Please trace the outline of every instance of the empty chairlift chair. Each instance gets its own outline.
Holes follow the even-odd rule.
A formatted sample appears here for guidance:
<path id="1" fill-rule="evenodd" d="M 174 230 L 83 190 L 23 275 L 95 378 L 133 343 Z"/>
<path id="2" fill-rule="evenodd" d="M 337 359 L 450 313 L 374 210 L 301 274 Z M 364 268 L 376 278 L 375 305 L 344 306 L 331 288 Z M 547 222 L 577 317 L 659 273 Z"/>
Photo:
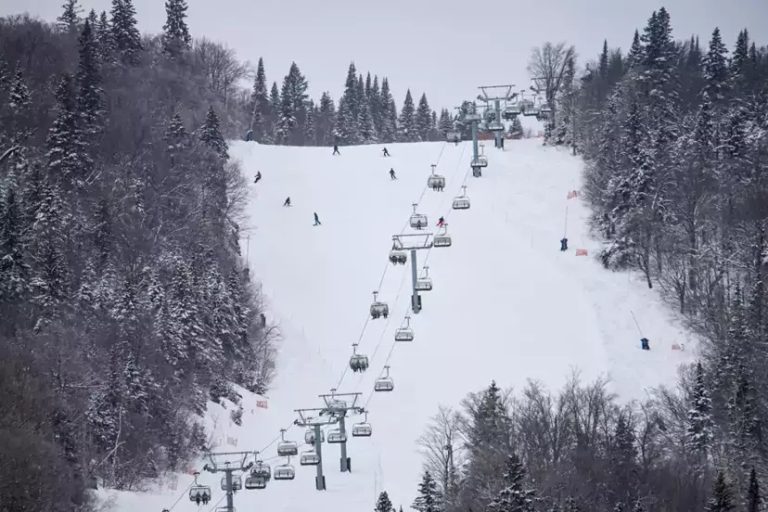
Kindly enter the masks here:
<path id="1" fill-rule="evenodd" d="M 504 119 L 508 120 L 512 120 L 517 116 L 521 114 L 521 109 L 519 103 L 510 103 L 504 108 L 503 115 Z"/>
<path id="2" fill-rule="evenodd" d="M 473 158 L 470 165 L 473 169 L 476 168 L 483 168 L 488 166 L 488 162 L 486 157 L 483 155 L 478 155 L 477 158 Z"/>
<path id="3" fill-rule="evenodd" d="M 267 480 L 259 476 L 254 474 L 253 469 L 247 478 L 246 478 L 244 483 L 244 487 L 249 490 L 258 490 L 265 489 L 267 485 Z"/>
<path id="4" fill-rule="evenodd" d="M 389 313 L 389 309 L 387 304 L 377 300 L 378 291 L 373 291 L 374 299 L 370 307 L 370 314 L 373 319 L 377 319 L 381 317 L 387 318 Z"/>
<path id="5" fill-rule="evenodd" d="M 302 453 L 300 459 L 300 465 L 305 466 L 317 466 L 320 462 L 320 458 L 318 454 L 313 450 L 309 450 Z"/>
<path id="6" fill-rule="evenodd" d="M 393 391 L 394 387 L 394 383 L 392 379 L 389 374 L 389 366 L 385 366 L 385 375 L 376 379 L 374 386 L 374 392 L 389 392 Z"/>
<path id="7" fill-rule="evenodd" d="M 427 184 L 429 188 L 437 191 L 441 191 L 444 189 L 446 180 L 444 176 L 435 173 L 436 164 L 432 164 L 432 174 L 429 176 Z"/>
<path id="8" fill-rule="evenodd" d="M 314 428 L 311 427 L 306 430 L 304 438 L 306 444 L 311 445 L 315 445 L 315 433 Z M 325 441 L 324 437 L 324 432 L 320 429 L 320 441 L 321 443 Z"/>
<path id="9" fill-rule="evenodd" d="M 369 364 L 368 357 L 364 355 L 357 354 L 356 350 L 358 345 L 355 343 L 353 346 L 353 353 L 350 359 L 350 367 L 355 373 L 359 372 L 363 372 L 368 369 Z"/>
<path id="10" fill-rule="evenodd" d="M 539 110 L 536 106 L 534 101 L 530 100 L 523 100 L 522 105 L 522 112 L 524 116 L 529 117 L 534 117 L 539 114 Z"/>
<path id="11" fill-rule="evenodd" d="M 409 223 L 412 228 L 419 230 L 426 228 L 428 225 L 428 219 L 426 215 L 418 213 L 416 210 L 418 205 L 414 203 L 413 206 L 413 212 L 410 217 Z"/>
<path id="12" fill-rule="evenodd" d="M 405 326 L 396 329 L 395 333 L 394 338 L 396 342 L 409 342 L 413 341 L 414 337 L 414 333 L 409 324 L 410 320 L 410 316 L 405 316 Z"/>
<path id="13" fill-rule="evenodd" d="M 274 480 L 293 480 L 295 477 L 295 471 L 294 467 L 290 463 L 290 457 L 287 462 L 284 464 L 276 466 L 274 470 L 273 475 Z"/>
<path id="14" fill-rule="evenodd" d="M 369 422 L 368 424 L 367 412 L 366 411 L 364 422 L 354 423 L 352 430 L 352 437 L 370 437 L 372 434 L 372 428 Z"/>
<path id="15" fill-rule="evenodd" d="M 277 448 L 277 452 L 279 456 L 294 456 L 298 454 L 298 444 L 294 441 L 286 440 L 284 436 L 285 432 L 285 429 L 281 429 L 281 440 L 278 444 Z"/>
<path id="16" fill-rule="evenodd" d="M 428 266 L 424 267 L 424 275 L 418 278 L 415 284 L 415 289 L 418 291 L 431 291 L 433 287 L 432 279 L 429 277 L 428 270 Z"/>
<path id="17" fill-rule="evenodd" d="M 232 475 L 232 491 L 238 491 L 242 489 L 242 481 L 240 476 Z M 227 491 L 227 479 L 225 475 L 221 480 L 221 488 L 223 491 Z"/>
<path id="18" fill-rule="evenodd" d="M 452 208 L 456 210 L 464 210 L 470 208 L 470 201 L 466 194 L 466 184 L 462 188 L 462 195 L 458 196 L 453 199 Z"/>
<path id="19" fill-rule="evenodd" d="M 450 236 L 447 231 L 447 223 L 444 223 L 441 232 L 437 234 L 433 237 L 433 247 L 439 248 L 444 247 L 450 247 L 452 244 L 452 240 Z"/>
<path id="20" fill-rule="evenodd" d="M 347 437 L 346 433 L 337 428 L 338 429 L 333 429 L 329 431 L 327 437 L 328 443 L 333 444 L 339 444 L 347 442 Z"/>

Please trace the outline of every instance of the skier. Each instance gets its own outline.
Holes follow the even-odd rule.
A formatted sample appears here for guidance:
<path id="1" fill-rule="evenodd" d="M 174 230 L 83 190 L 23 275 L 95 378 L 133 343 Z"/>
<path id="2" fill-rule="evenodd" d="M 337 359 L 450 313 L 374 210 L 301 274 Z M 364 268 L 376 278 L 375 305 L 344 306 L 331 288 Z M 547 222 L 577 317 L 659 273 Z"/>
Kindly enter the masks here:
<path id="1" fill-rule="evenodd" d="M 383 150 L 383 156 L 385 157 L 389 157 L 390 155 L 386 147 L 384 147 Z"/>
<path id="2" fill-rule="evenodd" d="M 389 173 L 391 180 L 396 180 L 397 178 L 395 172 L 393 168 L 391 168 L 389 172 Z"/>
<path id="3" fill-rule="evenodd" d="M 649 342 L 648 338 L 643 337 L 642 339 L 641 337 L 641 346 L 642 350 L 650 350 Z"/>
<path id="4" fill-rule="evenodd" d="M 563 251 L 567 251 L 568 249 L 568 239 L 565 237 L 560 240 L 561 245 L 560 250 Z"/>
<path id="5" fill-rule="evenodd" d="M 253 130 L 248 130 L 246 133 L 245 137 L 245 141 L 253 141 L 254 139 L 254 135 Z"/>
<path id="6" fill-rule="evenodd" d="M 445 221 L 444 217 L 441 216 L 438 221 L 437 223 L 437 227 L 442 227 L 445 225 Z"/>
<path id="7" fill-rule="evenodd" d="M 255 176 L 254 184 L 258 183 L 261 179 L 262 177 L 260 172 L 259 170 Z"/>
<path id="8" fill-rule="evenodd" d="M 201 504 L 202 500 L 201 494 L 198 491 L 195 496 L 195 501 L 198 506 Z"/>
<path id="9" fill-rule="evenodd" d="M 340 155 L 340 154 L 339 150 L 338 145 L 334 144 L 333 149 L 333 155 Z"/>
<path id="10" fill-rule="evenodd" d="M 291 205 L 291 201 L 290 197 L 287 197 L 283 204 L 283 207 L 290 207 Z"/>
<path id="11" fill-rule="evenodd" d="M 319 219 L 318 215 L 315 211 L 314 213 L 314 226 L 322 225 Z"/>
<path id="12" fill-rule="evenodd" d="M 210 501 L 211 497 L 209 493 L 205 492 L 203 495 L 202 500 L 204 505 L 207 505 Z"/>

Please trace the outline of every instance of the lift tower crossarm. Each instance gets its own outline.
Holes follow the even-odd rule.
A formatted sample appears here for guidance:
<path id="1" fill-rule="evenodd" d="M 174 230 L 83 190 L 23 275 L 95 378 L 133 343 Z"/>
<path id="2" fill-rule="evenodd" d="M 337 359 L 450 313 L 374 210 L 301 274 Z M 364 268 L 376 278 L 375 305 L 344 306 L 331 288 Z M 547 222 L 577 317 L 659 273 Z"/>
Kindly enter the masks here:
<path id="1" fill-rule="evenodd" d="M 253 466 L 253 461 L 248 462 L 248 459 L 254 452 L 208 452 L 206 455 L 210 463 L 204 465 L 203 469 L 212 473 L 221 472 L 225 472 L 226 492 L 227 503 L 226 508 L 227 512 L 234 512 L 234 504 L 233 499 L 234 493 L 232 476 L 235 471 L 245 472 Z"/>

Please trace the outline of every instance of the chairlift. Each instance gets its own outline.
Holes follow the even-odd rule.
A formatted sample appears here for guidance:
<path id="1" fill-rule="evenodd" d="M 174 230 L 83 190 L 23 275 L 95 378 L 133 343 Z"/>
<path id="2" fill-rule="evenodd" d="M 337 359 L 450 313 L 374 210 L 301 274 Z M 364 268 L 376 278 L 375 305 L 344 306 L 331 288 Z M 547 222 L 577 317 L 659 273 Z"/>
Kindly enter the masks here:
<path id="1" fill-rule="evenodd" d="M 545 103 L 541 105 L 539 109 L 540 113 L 545 114 L 550 114 L 552 111 L 551 106 L 547 103 Z"/>
<path id="2" fill-rule="evenodd" d="M 438 234 L 433 237 L 433 247 L 449 247 L 452 245 L 452 241 L 451 237 L 447 232 L 447 223 L 444 223 L 442 229 L 441 233 Z"/>
<path id="3" fill-rule="evenodd" d="M 368 414 L 369 413 L 365 412 L 365 417 L 364 421 L 354 424 L 352 428 L 352 437 L 370 437 L 372 434 L 372 428 L 370 423 L 368 423 Z"/>
<path id="4" fill-rule="evenodd" d="M 466 113 L 463 118 L 463 122 L 467 123 L 476 122 L 480 121 L 482 119 L 480 115 L 476 113 L 472 112 L 473 113 Z"/>
<path id="5" fill-rule="evenodd" d="M 358 345 L 355 343 L 353 346 L 353 353 L 350 359 L 350 367 L 355 373 L 360 372 L 367 370 L 369 363 L 367 356 L 356 353 L 356 349 Z"/>
<path id="6" fill-rule="evenodd" d="M 282 440 L 278 444 L 277 448 L 277 452 L 279 456 L 294 456 L 298 454 L 298 446 L 295 441 L 285 440 L 284 435 L 286 430 L 281 428 L 281 436 Z"/>
<path id="7" fill-rule="evenodd" d="M 295 477 L 295 471 L 294 467 L 290 463 L 290 457 L 285 464 L 279 465 L 275 467 L 273 475 L 274 480 L 293 480 Z"/>
<path id="8" fill-rule="evenodd" d="M 306 430 L 304 438 L 306 444 L 311 445 L 315 445 L 315 429 L 311 427 Z M 324 432 L 320 429 L 320 441 L 321 443 L 325 441 L 325 437 Z"/>
<path id="9" fill-rule="evenodd" d="M 519 103 L 511 103 L 506 106 L 504 110 L 503 115 L 504 119 L 508 120 L 512 120 L 517 116 L 521 114 L 521 108 Z"/>
<path id="10" fill-rule="evenodd" d="M 347 437 L 346 433 L 337 428 L 338 429 L 333 429 L 329 431 L 327 438 L 329 444 L 339 444 L 347 442 Z"/>
<path id="11" fill-rule="evenodd" d="M 254 490 L 254 489 L 258 490 L 265 489 L 267 485 L 267 480 L 257 476 L 253 476 L 252 474 L 245 479 L 244 487 L 249 490 Z"/>
<path id="12" fill-rule="evenodd" d="M 405 251 L 399 250 L 393 245 L 393 247 L 389 255 L 389 260 L 393 265 L 401 264 L 405 264 L 407 261 L 407 254 Z"/>
<path id="13" fill-rule="evenodd" d="M 424 266 L 424 276 L 418 278 L 416 282 L 414 288 L 415 286 L 416 291 L 431 291 L 433 287 L 432 281 L 428 274 L 428 266 Z"/>
<path id="14" fill-rule="evenodd" d="M 210 500 L 212 495 L 210 486 L 200 485 L 197 480 L 200 472 L 194 472 L 194 481 L 193 485 L 189 488 L 189 500 L 193 502 L 204 502 Z"/>
<path id="15" fill-rule="evenodd" d="M 409 342 L 413 341 L 414 337 L 414 331 L 409 327 L 410 320 L 410 316 L 405 316 L 405 326 L 400 328 L 396 329 L 395 333 L 394 338 L 396 342 Z"/>
<path id="16" fill-rule="evenodd" d="M 537 116 L 539 113 L 539 109 L 535 106 L 535 101 L 529 100 L 523 100 L 521 107 L 522 107 L 522 112 L 524 116 L 529 117 Z"/>
<path id="17" fill-rule="evenodd" d="M 302 453 L 300 459 L 300 465 L 305 466 L 317 466 L 320 462 L 320 457 L 314 450 L 310 450 Z"/>
<path id="18" fill-rule="evenodd" d="M 484 117 L 486 121 L 488 123 L 492 122 L 496 120 L 496 115 L 495 110 L 491 109 L 492 108 L 487 108 L 484 113 Z"/>
<path id="19" fill-rule="evenodd" d="M 427 185 L 430 188 L 437 191 L 442 191 L 445 186 L 445 177 L 441 175 L 435 174 L 436 164 L 432 164 L 432 174 L 429 176 Z"/>
<path id="20" fill-rule="evenodd" d="M 487 129 L 492 132 L 501 131 L 505 129 L 503 124 L 497 121 L 493 121 L 488 123 L 488 125 Z"/>
<path id="21" fill-rule="evenodd" d="M 463 190 L 462 195 L 458 196 L 453 199 L 452 208 L 456 210 L 464 210 L 470 208 L 470 201 L 466 194 L 466 184 L 462 188 Z"/>
<path id="22" fill-rule="evenodd" d="M 394 384 L 393 380 L 389 375 L 389 366 L 385 366 L 385 375 L 375 380 L 374 387 L 374 392 L 390 392 L 394 390 Z"/>
<path id="23" fill-rule="evenodd" d="M 268 481 L 271 479 L 271 467 L 267 464 L 262 461 L 257 460 L 254 465 L 250 472 L 251 476 L 255 478 L 259 478 Z"/>
<path id="24" fill-rule="evenodd" d="M 414 203 L 413 206 L 413 212 L 410 218 L 410 226 L 415 229 L 421 230 L 428 226 L 428 220 L 426 215 L 417 213 L 416 210 L 418 204 Z"/>
<path id="25" fill-rule="evenodd" d="M 373 319 L 377 319 L 381 317 L 387 318 L 389 313 L 389 309 L 387 304 L 377 300 L 378 291 L 373 291 L 374 299 L 370 307 L 370 314 Z"/>
<path id="26" fill-rule="evenodd" d="M 488 166 L 488 162 L 486 157 L 482 155 L 478 155 L 478 157 L 477 158 L 473 158 L 470 165 L 473 169 L 478 168 L 483 168 Z"/>
<path id="27" fill-rule="evenodd" d="M 230 508 L 226 506 L 222 506 L 220 507 L 216 507 L 215 512 L 232 512 L 236 512 L 236 508 L 234 507 L 232 507 L 231 511 L 230 510 Z"/>
<path id="28" fill-rule="evenodd" d="M 238 491 L 242 489 L 242 480 L 239 476 L 232 475 L 232 491 Z M 227 479 L 225 475 L 221 480 L 221 488 L 223 491 L 227 491 Z"/>
<path id="29" fill-rule="evenodd" d="M 457 143 L 461 141 L 462 140 L 461 135 L 461 133 L 457 131 L 448 131 L 446 134 L 446 142 L 451 143 Z"/>

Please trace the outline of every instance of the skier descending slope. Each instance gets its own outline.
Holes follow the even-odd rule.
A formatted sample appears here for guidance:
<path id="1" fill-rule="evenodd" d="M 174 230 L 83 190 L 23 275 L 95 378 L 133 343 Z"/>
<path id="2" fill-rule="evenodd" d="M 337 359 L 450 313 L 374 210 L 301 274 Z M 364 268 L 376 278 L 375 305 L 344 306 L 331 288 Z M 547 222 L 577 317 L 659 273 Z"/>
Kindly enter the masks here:
<path id="1" fill-rule="evenodd" d="M 333 151 L 332 155 L 340 155 L 340 154 L 339 150 L 338 145 L 335 144 L 333 147 Z"/>
<path id="2" fill-rule="evenodd" d="M 257 172 L 257 173 L 254 180 L 254 184 L 258 183 L 261 180 L 262 176 L 260 172 Z"/>
<path id="3" fill-rule="evenodd" d="M 445 220 L 443 216 L 441 216 L 438 221 L 437 223 L 437 227 L 443 227 L 445 224 Z"/>
<path id="4" fill-rule="evenodd" d="M 391 180 L 396 180 L 397 178 L 395 172 L 393 168 L 391 168 L 389 172 L 389 173 Z"/>
<path id="5" fill-rule="evenodd" d="M 385 157 L 389 157 L 390 155 L 390 154 L 385 146 L 383 149 L 383 156 Z"/>
<path id="6" fill-rule="evenodd" d="M 319 219 L 318 215 L 315 211 L 314 213 L 314 226 L 322 225 Z"/>
<path id="7" fill-rule="evenodd" d="M 284 202 L 283 205 L 283 207 L 290 207 L 291 205 L 291 201 L 290 197 L 287 197 Z"/>

